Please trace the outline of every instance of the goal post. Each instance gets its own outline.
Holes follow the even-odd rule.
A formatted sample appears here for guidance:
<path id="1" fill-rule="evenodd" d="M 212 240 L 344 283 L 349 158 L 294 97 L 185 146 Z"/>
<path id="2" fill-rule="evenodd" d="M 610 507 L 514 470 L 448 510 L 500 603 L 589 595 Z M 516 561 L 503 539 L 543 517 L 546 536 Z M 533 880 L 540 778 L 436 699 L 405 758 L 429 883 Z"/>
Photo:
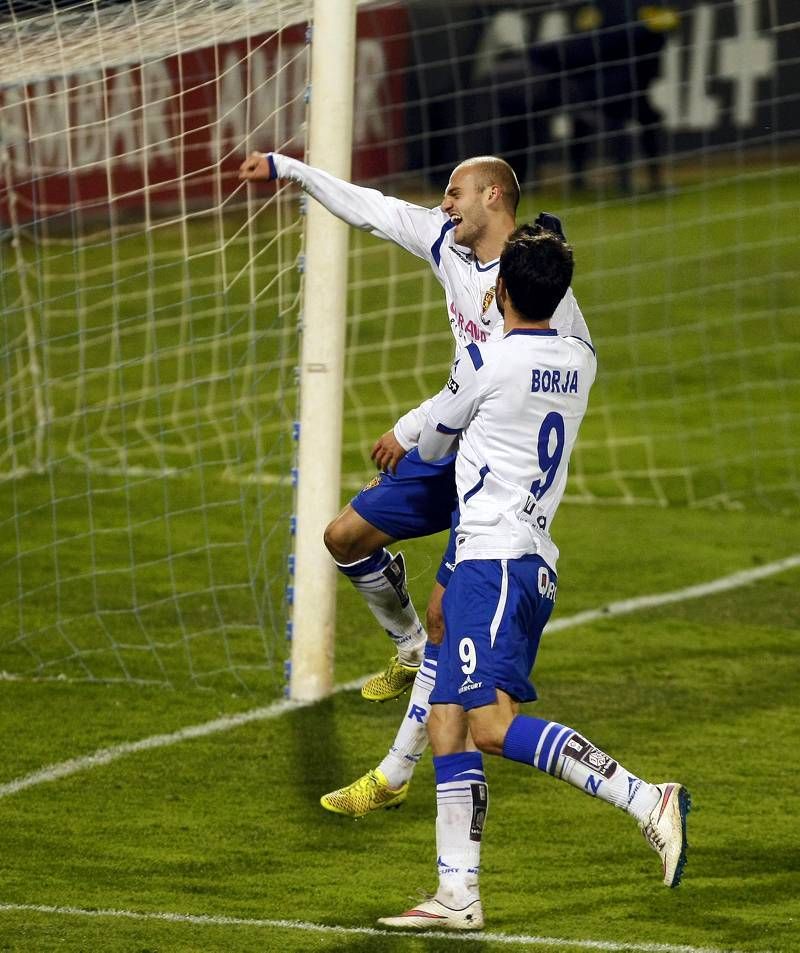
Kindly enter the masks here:
<path id="1" fill-rule="evenodd" d="M 339 509 L 348 272 L 348 226 L 314 202 L 308 202 L 306 217 L 303 312 L 300 363 L 300 417 L 298 454 L 294 599 L 289 692 L 295 700 L 315 700 L 328 695 L 332 687 L 336 594 L 336 569 L 323 544 L 323 530 Z M 311 76 L 308 154 L 310 163 L 348 181 L 351 169 L 356 16 L 355 0 L 314 0 L 311 34 Z"/>

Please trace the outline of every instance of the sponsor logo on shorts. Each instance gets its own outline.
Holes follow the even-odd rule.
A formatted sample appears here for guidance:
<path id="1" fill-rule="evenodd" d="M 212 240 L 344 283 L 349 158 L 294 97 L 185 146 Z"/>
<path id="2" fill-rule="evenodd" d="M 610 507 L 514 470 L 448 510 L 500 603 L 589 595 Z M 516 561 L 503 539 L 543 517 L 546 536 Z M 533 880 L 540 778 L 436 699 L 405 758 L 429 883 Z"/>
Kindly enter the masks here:
<path id="1" fill-rule="evenodd" d="M 364 485 L 362 492 L 369 490 L 376 487 L 380 485 L 381 481 L 381 476 L 377 475 Z"/>
<path id="2" fill-rule="evenodd" d="M 574 733 L 566 743 L 563 750 L 564 755 L 587 766 L 604 778 L 610 778 L 615 772 L 617 764 L 612 758 L 592 745 L 580 735 Z"/>
<path id="3" fill-rule="evenodd" d="M 448 380 L 446 385 L 449 391 L 455 395 L 459 389 L 459 385 L 451 376 Z"/>
<path id="4" fill-rule="evenodd" d="M 458 690 L 458 695 L 482 688 L 482 682 L 474 682 L 468 674 Z"/>
<path id="5" fill-rule="evenodd" d="M 557 584 L 551 577 L 549 572 L 546 566 L 540 566 L 538 570 L 538 576 L 537 581 L 539 593 L 546 599 L 555 602 L 557 591 Z"/>

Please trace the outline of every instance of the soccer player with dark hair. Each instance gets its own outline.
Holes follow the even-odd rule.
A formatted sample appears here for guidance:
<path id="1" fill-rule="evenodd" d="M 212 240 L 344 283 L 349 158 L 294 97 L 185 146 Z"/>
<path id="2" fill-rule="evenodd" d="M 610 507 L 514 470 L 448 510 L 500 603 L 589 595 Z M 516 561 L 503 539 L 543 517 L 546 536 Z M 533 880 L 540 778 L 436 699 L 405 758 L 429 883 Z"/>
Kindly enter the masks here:
<path id="1" fill-rule="evenodd" d="M 381 763 L 351 784 L 321 797 L 326 810 L 357 817 L 376 809 L 400 805 L 406 798 L 412 773 L 427 743 L 428 700 L 443 630 L 441 601 L 455 562 L 452 536 L 437 573 L 426 614 L 427 634 L 408 595 L 403 555 L 387 551 L 394 542 L 449 530 L 456 502 L 453 454 L 422 462 L 416 449 L 428 402 L 402 416 L 372 447 L 372 457 L 381 472 L 343 510 L 325 530 L 325 543 L 338 567 L 362 595 L 376 619 L 394 643 L 395 652 L 386 670 L 366 683 L 361 692 L 368 700 L 383 701 L 400 696 L 411 687 L 411 698 L 394 742 Z M 240 179 L 252 180 L 291 179 L 346 223 L 394 242 L 427 262 L 445 291 L 446 311 L 457 352 L 474 342 L 486 341 L 502 321 L 494 299 L 499 256 L 513 228 L 520 192 L 515 173 L 504 160 L 488 155 L 468 159 L 454 168 L 440 206 L 428 209 L 343 181 L 285 155 L 253 153 L 241 166 Z M 588 329 L 570 288 L 565 289 L 552 323 L 561 333 L 588 336 Z M 543 213 L 540 219 L 560 231 L 559 219 Z"/>
<path id="2" fill-rule="evenodd" d="M 645 782 L 569 726 L 519 713 L 519 704 L 537 698 L 530 677 L 542 632 L 554 606 L 558 583 L 556 568 L 558 552 L 549 532 L 566 484 L 568 463 L 595 376 L 596 362 L 593 346 L 576 336 L 560 336 L 551 325 L 550 316 L 570 284 L 573 268 L 572 249 L 556 236 L 540 229 L 522 228 L 511 235 L 500 258 L 496 293 L 505 331 L 501 339 L 467 346 L 456 359 L 448 383 L 430 404 L 417 449 L 422 460 L 438 459 L 457 445 L 456 474 L 460 513 L 456 534 L 456 565 L 443 601 L 445 629 L 431 702 L 429 726 L 437 789 L 436 840 L 439 882 L 435 896 L 400 915 L 379 919 L 382 925 L 423 929 L 478 930 L 484 924 L 479 888 L 480 845 L 489 800 L 481 753 L 494 754 L 535 767 L 631 814 L 662 862 L 664 884 L 673 888 L 680 882 L 686 854 L 685 821 L 691 799 L 682 785 L 672 782 L 657 785 Z"/>

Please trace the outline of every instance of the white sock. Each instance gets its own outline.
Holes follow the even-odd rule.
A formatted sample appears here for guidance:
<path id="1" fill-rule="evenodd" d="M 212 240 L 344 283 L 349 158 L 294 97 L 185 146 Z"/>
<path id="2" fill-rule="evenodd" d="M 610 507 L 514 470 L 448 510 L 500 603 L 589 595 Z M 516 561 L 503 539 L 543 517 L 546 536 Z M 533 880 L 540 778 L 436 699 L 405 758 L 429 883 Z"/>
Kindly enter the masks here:
<path id="1" fill-rule="evenodd" d="M 395 644 L 400 662 L 410 666 L 420 664 L 427 635 L 418 617 L 407 591 L 404 559 L 400 552 L 394 558 L 386 549 L 380 549 L 365 559 L 351 564 L 336 564 L 340 571 L 349 578 L 353 585 L 361 594 L 378 622 Z"/>
<path id="2" fill-rule="evenodd" d="M 410 780 L 417 764 L 427 745 L 427 723 L 430 711 L 429 697 L 435 680 L 439 646 L 428 643 L 425 648 L 423 661 L 414 681 L 408 706 L 391 748 L 378 767 L 386 777 L 391 788 L 398 788 Z"/>
<path id="3" fill-rule="evenodd" d="M 439 888 L 435 897 L 447 905 L 459 909 L 479 897 L 480 846 L 488 804 L 488 788 L 482 766 L 482 758 L 479 752 L 466 752 L 458 754 L 435 757 L 434 762 L 437 784 L 437 806 L 436 835 Z"/>

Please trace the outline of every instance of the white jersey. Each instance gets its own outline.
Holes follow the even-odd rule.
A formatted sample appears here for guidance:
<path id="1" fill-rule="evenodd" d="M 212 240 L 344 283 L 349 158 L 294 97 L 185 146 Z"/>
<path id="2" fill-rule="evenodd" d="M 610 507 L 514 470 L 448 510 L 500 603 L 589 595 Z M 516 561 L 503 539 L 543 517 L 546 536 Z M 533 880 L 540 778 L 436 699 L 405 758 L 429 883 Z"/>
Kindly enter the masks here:
<path id="1" fill-rule="evenodd" d="M 440 208 L 427 208 L 384 195 L 379 191 L 354 185 L 292 158 L 272 153 L 272 158 L 279 178 L 293 180 L 332 213 L 352 226 L 367 231 L 378 237 L 392 241 L 428 263 L 445 292 L 447 313 L 457 352 L 468 344 L 486 342 L 496 327 L 502 335 L 502 321 L 494 299 L 499 259 L 482 264 L 469 249 L 455 244 L 452 233 L 454 225 Z M 590 342 L 588 327 L 570 288 L 551 319 L 551 326 L 564 335 L 576 335 Z M 395 436 L 406 450 L 417 443 L 428 405 L 427 401 L 399 419 L 395 427 Z"/>
<path id="2" fill-rule="evenodd" d="M 565 488 L 569 461 L 597 368 L 592 345 L 576 337 L 560 337 L 555 330 L 517 329 L 483 345 L 469 345 L 455 361 L 449 382 L 431 402 L 418 446 L 422 459 L 435 460 L 448 452 L 457 436 L 456 480 L 460 507 L 460 521 L 457 529 L 456 560 L 517 558 L 526 554 L 538 554 L 555 570 L 558 551 L 550 536 L 550 527 Z"/>

